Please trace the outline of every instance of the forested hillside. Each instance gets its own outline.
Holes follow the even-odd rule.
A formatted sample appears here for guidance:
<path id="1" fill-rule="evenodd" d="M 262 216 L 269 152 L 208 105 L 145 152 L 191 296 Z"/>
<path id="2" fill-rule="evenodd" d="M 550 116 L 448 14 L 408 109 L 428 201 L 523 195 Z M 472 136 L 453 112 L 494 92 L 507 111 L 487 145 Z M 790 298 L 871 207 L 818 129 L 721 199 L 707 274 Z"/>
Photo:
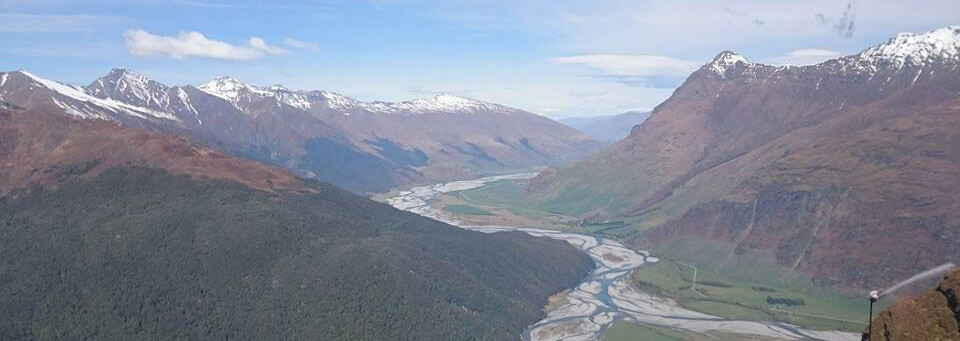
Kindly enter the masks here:
<path id="1" fill-rule="evenodd" d="M 526 326 L 540 319 L 548 296 L 573 285 L 593 266 L 590 260 L 565 243 L 523 235 L 487 234 L 466 231 L 377 203 L 326 184 L 286 182 L 287 187 L 254 187 L 250 184 L 272 183 L 260 173 L 273 168 L 241 160 L 237 169 L 219 167 L 231 158 L 200 149 L 181 139 L 161 139 L 166 144 L 157 149 L 128 147 L 152 141 L 152 134 L 115 126 L 111 138 L 91 144 L 86 135 L 89 129 L 109 129 L 107 124 L 54 119 L 32 111 L 0 115 L 0 164 L 31 167 L 36 177 L 19 177 L 23 186 L 11 186 L 12 168 L 0 176 L 6 186 L 0 206 L 0 340 L 39 339 L 211 340 L 215 339 L 282 340 L 514 340 Z M 113 147 L 110 159 L 66 157 L 71 141 L 80 140 L 86 146 Z M 31 127 L 60 132 L 39 140 Z"/>

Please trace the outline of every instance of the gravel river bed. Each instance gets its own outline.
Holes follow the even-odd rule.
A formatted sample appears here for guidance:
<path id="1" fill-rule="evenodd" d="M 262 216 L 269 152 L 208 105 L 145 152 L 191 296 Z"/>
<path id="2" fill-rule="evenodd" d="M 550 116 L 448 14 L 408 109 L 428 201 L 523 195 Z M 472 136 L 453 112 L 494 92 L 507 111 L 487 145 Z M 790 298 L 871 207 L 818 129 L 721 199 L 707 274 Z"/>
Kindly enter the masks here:
<path id="1" fill-rule="evenodd" d="M 566 241 L 592 258 L 597 266 L 579 284 L 567 293 L 563 304 L 550 311 L 544 319 L 528 327 L 520 337 L 526 341 L 574 340 L 579 341 L 602 341 L 604 333 L 618 320 L 677 330 L 691 331 L 708 335 L 720 340 L 805 340 L 850 341 L 859 340 L 859 335 L 845 332 L 808 330 L 789 324 L 773 322 L 733 320 L 696 312 L 682 307 L 675 300 L 655 296 L 636 289 L 628 283 L 634 269 L 658 260 L 646 252 L 633 250 L 616 241 L 597 236 L 533 228 L 502 226 L 474 226 L 465 224 L 456 219 L 455 215 L 435 209 L 429 202 L 444 193 L 480 188 L 494 181 L 529 179 L 536 173 L 523 173 L 470 180 L 456 181 L 412 188 L 400 191 L 385 201 L 392 206 L 451 224 L 466 229 L 486 233 L 518 231 L 532 235 Z"/>

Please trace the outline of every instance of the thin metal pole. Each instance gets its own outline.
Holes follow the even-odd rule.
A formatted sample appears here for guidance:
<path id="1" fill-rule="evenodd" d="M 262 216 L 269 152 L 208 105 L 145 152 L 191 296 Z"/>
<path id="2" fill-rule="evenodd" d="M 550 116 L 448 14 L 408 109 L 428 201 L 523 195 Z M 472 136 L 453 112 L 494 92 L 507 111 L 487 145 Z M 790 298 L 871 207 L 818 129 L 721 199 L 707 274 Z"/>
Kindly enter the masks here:
<path id="1" fill-rule="evenodd" d="M 870 301 L 869 314 L 870 315 L 868 321 L 868 336 L 867 340 L 873 340 L 872 337 L 872 316 L 873 307 L 875 300 L 871 299 Z"/>

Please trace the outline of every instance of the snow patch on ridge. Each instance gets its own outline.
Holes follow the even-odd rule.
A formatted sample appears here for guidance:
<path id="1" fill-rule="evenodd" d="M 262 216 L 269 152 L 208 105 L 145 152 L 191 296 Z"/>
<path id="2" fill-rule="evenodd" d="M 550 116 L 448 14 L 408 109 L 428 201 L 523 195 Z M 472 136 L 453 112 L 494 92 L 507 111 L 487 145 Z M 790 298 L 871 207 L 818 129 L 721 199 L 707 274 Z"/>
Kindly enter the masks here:
<path id="1" fill-rule="evenodd" d="M 299 92 L 293 92 L 288 90 L 284 89 L 273 90 L 274 97 L 275 97 L 280 101 L 286 104 L 303 110 L 309 110 L 312 106 L 306 95 Z"/>
<path id="2" fill-rule="evenodd" d="M 177 96 L 181 103 L 183 103 L 187 108 L 193 112 L 197 119 L 197 121 L 201 126 L 203 123 L 199 113 L 191 103 L 188 94 L 181 87 L 177 87 Z"/>

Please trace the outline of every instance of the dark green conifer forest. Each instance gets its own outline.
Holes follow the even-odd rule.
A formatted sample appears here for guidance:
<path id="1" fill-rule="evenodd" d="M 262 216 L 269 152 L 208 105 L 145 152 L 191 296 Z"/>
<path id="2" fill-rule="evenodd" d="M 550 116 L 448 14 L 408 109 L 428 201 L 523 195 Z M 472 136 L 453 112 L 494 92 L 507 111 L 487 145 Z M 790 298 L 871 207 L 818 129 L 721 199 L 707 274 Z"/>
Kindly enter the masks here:
<path id="1" fill-rule="evenodd" d="M 540 319 L 547 296 L 573 285 L 593 267 L 590 259 L 564 243 L 525 235 L 487 234 L 466 231 L 379 204 L 325 184 L 313 184 L 314 192 L 267 193 L 226 181 L 194 178 L 133 166 L 113 168 L 88 181 L 65 181 L 57 187 L 30 187 L 0 198 L 0 340 L 96 339 L 101 340 L 515 340 L 526 326 Z"/>

